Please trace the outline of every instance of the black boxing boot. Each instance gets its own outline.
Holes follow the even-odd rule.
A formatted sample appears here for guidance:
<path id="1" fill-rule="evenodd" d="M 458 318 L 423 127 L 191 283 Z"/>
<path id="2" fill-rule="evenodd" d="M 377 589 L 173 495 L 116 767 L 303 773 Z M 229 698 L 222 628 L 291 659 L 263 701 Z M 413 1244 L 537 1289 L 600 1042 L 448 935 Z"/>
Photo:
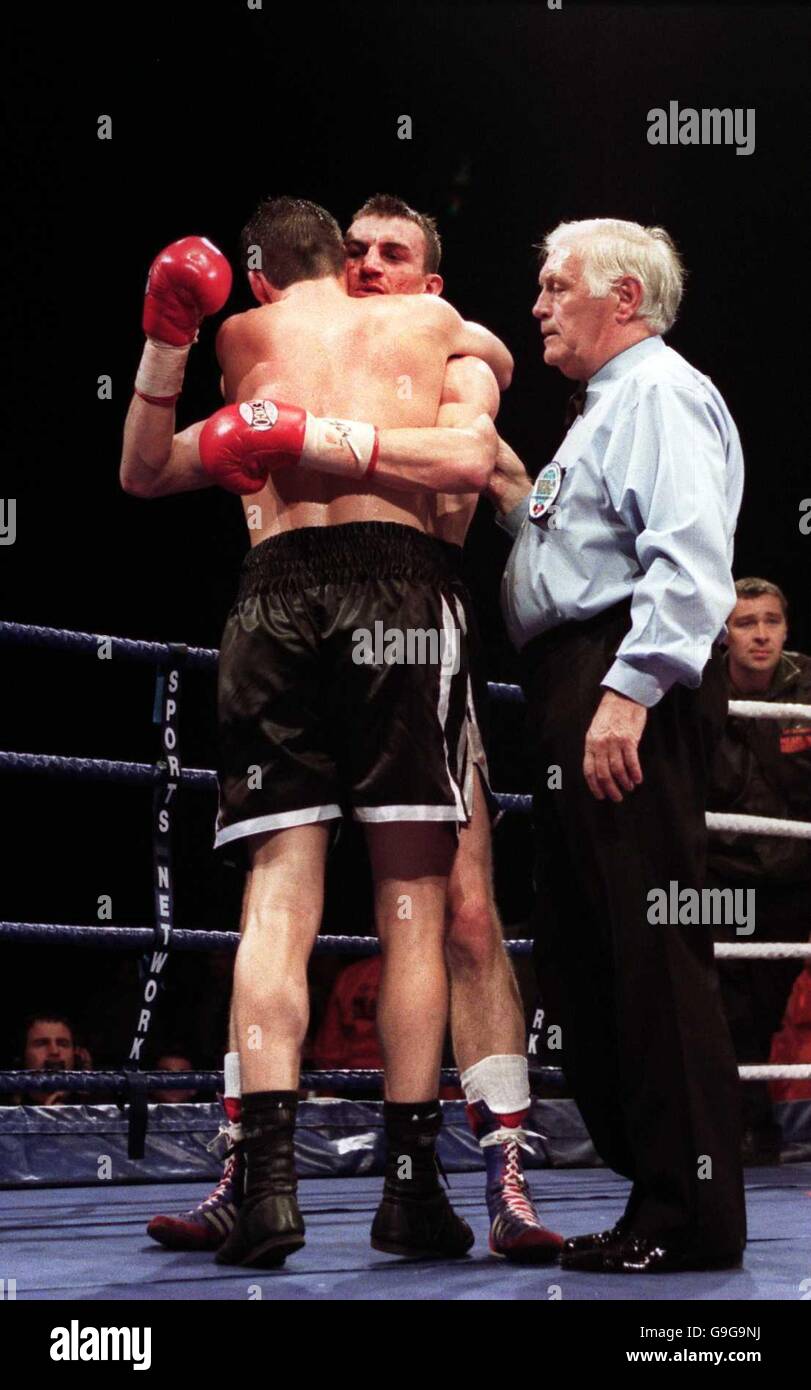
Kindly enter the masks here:
<path id="1" fill-rule="evenodd" d="M 474 1243 L 474 1235 L 468 1224 L 455 1213 L 440 1183 L 435 1145 L 442 1121 L 439 1100 L 409 1104 L 384 1102 L 384 1120 L 388 1148 L 383 1197 L 372 1224 L 371 1245 L 376 1250 L 403 1256 L 456 1258 L 466 1254 Z"/>
<path id="2" fill-rule="evenodd" d="M 233 1227 L 215 1258 L 217 1263 L 271 1268 L 281 1265 L 286 1257 L 304 1245 L 304 1225 L 296 1198 L 297 1182 L 294 1163 L 294 1133 L 297 1098 L 295 1091 L 269 1091 L 244 1094 L 242 1100 L 243 1157 L 245 1166 L 245 1191 Z"/>

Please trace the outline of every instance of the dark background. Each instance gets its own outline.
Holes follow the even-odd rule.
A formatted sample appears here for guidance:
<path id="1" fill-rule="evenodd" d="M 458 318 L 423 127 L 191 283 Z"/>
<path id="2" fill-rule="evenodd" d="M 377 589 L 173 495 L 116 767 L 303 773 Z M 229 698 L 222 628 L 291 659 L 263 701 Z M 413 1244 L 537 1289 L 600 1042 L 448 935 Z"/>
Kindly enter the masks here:
<path id="1" fill-rule="evenodd" d="M 607 214 L 667 227 L 690 269 L 685 302 L 669 343 L 719 385 L 738 424 L 749 468 L 734 573 L 764 575 L 784 587 L 792 607 L 791 646 L 811 646 L 807 575 L 809 539 L 799 534 L 799 502 L 811 493 L 804 428 L 804 210 L 808 197 L 808 12 L 797 7 L 583 5 L 347 5 L 281 7 L 269 0 L 260 12 L 239 3 L 84 8 L 81 15 L 35 11 L 11 21 L 4 82 L 9 286 L 5 301 L 9 419 L 18 431 L 5 456 L 18 507 L 16 543 L 0 552 L 4 617 L 25 622 L 216 647 L 247 543 L 239 499 L 213 490 L 145 503 L 122 494 L 117 477 L 122 425 L 141 348 L 141 299 L 148 264 L 163 244 L 189 233 L 206 234 L 235 261 L 238 231 L 262 195 L 289 192 L 324 203 L 343 223 L 372 191 L 394 192 L 440 218 L 446 295 L 463 313 L 497 330 L 516 356 L 515 376 L 498 427 L 535 472 L 559 443 L 567 383 L 542 366 L 534 320 L 535 241 L 560 220 Z M 151 911 L 149 791 L 4 776 L 2 917 L 7 920 L 95 923 L 99 894 L 111 894 L 115 923 L 148 923 Z M 4 647 L 2 747 L 149 761 L 156 756 L 149 669 Z M 137 962 L 129 956 L 39 947 L 3 948 L 0 1065 L 12 1056 L 14 1027 L 29 1007 L 59 1007 L 79 1016 L 97 1062 L 121 1061 L 137 1015 Z M 176 856 L 177 926 L 236 927 L 241 876 L 211 853 L 214 796 L 184 792 Z M 220 961 L 184 956 L 170 968 L 161 1042 L 179 1038 L 202 1065 L 220 1054 L 227 968 Z M 649 146 L 646 113 L 673 100 L 683 106 L 756 108 L 756 149 Z M 492 679 L 515 680 L 515 664 L 498 619 L 498 584 L 509 544 L 482 502 L 466 550 Z M 331 860 L 326 930 L 370 930 L 366 870 L 351 828 Z M 499 900 L 506 922 L 519 924 L 529 905 L 527 822 L 514 815 L 495 830 Z M 211 768 L 215 755 L 213 677 L 189 675 L 180 712 L 185 764 Z M 210 320 L 192 357 L 177 418 L 181 427 L 219 407 Z M 524 789 L 521 723 L 514 706 L 494 710 L 494 782 L 500 790 Z M 97 376 L 112 374 L 113 400 L 97 401 Z M 238 279 L 228 310 L 248 307 L 248 292 Z M 100 114 L 112 116 L 112 141 L 95 137 Z M 412 117 L 412 140 L 397 139 L 398 116 Z"/>

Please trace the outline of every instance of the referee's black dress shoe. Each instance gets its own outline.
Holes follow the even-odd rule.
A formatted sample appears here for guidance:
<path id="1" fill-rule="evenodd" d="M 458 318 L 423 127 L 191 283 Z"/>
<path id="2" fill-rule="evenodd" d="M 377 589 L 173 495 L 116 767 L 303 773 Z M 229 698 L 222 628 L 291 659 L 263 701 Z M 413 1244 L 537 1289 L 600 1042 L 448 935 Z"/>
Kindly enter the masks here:
<path id="1" fill-rule="evenodd" d="M 587 1234 L 566 1239 L 561 1252 L 561 1259 L 566 1256 L 590 1253 L 598 1253 L 622 1239 L 626 1232 L 627 1224 L 624 1218 L 620 1218 L 612 1228 L 600 1232 Z"/>
<path id="2" fill-rule="evenodd" d="M 620 1235 L 619 1239 L 600 1248 L 593 1248 L 560 1256 L 562 1268 L 584 1272 L 601 1273 L 649 1274 L 736 1268 L 742 1264 L 742 1251 L 712 1252 L 703 1251 L 674 1237 Z"/>

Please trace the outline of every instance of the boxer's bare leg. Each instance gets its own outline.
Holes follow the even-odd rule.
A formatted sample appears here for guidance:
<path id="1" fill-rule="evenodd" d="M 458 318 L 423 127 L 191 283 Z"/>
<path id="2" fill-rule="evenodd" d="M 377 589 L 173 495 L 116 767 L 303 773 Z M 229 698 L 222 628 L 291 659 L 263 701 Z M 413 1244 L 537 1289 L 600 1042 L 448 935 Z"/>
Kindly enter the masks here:
<path id="1" fill-rule="evenodd" d="M 521 1147 L 527 1141 L 521 1126 L 529 1105 L 529 1086 L 525 1051 L 523 1010 L 515 976 L 504 943 L 493 892 L 490 824 L 482 784 L 476 775 L 471 823 L 462 831 L 448 891 L 446 952 L 451 983 L 451 1024 L 455 1056 L 464 1085 L 471 1128 L 481 1144 L 487 1172 L 487 1203 L 491 1220 L 490 1249 L 495 1254 L 517 1262 L 548 1264 L 556 1259 L 562 1245 L 561 1237 L 540 1224 L 522 1168 Z"/>
<path id="2" fill-rule="evenodd" d="M 447 1017 L 448 988 L 443 946 L 447 884 L 455 848 L 455 832 L 444 823 L 402 823 L 365 825 L 375 890 L 375 917 L 383 954 L 383 970 L 376 1018 L 385 1064 L 386 1100 L 397 1102 L 427 1101 L 436 1098 Z"/>
<path id="3" fill-rule="evenodd" d="M 229 1052 L 240 1054 L 238 1069 L 226 1057 L 225 1129 L 230 1145 L 221 1178 L 211 1194 L 191 1210 L 176 1216 L 159 1214 L 147 1226 L 148 1235 L 170 1249 L 219 1250 L 226 1263 L 241 1263 L 252 1242 L 234 1234 L 246 1193 L 241 1091 L 252 1101 L 258 1091 L 295 1092 L 298 1087 L 300 1049 L 308 1022 L 307 963 L 321 917 L 324 866 L 328 829 L 322 824 L 281 831 L 253 840 L 253 866 L 245 878 L 240 928 L 242 936 L 236 962 L 229 1020 Z M 290 1171 L 292 1167 L 292 1115 L 289 1121 Z M 301 1243 L 297 1234 L 290 1249 Z"/>
<path id="4" fill-rule="evenodd" d="M 238 1042 L 234 1012 L 233 991 L 229 1007 L 228 1030 L 228 1052 L 238 1052 Z M 250 898 L 251 871 L 250 868 L 247 872 L 243 889 L 242 905 L 239 929 L 241 937 L 244 931 L 247 914 L 247 909 Z"/>
<path id="5" fill-rule="evenodd" d="M 448 886 L 446 950 L 451 994 L 451 1028 L 454 1053 L 460 1073 L 484 1058 L 498 1054 L 523 1055 L 525 1051 L 523 1006 L 512 966 L 504 946 L 501 925 L 493 893 L 490 820 L 478 773 L 475 777 L 473 814 L 469 825 L 460 831 L 459 842 Z"/>
<path id="6" fill-rule="evenodd" d="M 300 1053 L 309 1017 L 307 965 L 322 916 L 324 872 L 329 830 L 323 823 L 276 831 L 259 841 L 253 851 L 251 872 L 246 884 L 242 936 L 235 966 L 232 1011 L 239 1052 L 243 1095 L 256 1091 L 297 1090 L 299 1082 Z"/>
<path id="7" fill-rule="evenodd" d="M 456 846 L 455 830 L 445 823 L 405 823 L 366 826 L 375 890 L 376 921 L 383 951 L 383 971 L 377 1017 L 385 1068 L 384 1126 L 387 1149 L 383 1195 L 371 1228 L 372 1248 L 392 1254 L 454 1258 L 464 1256 L 475 1241 L 469 1225 L 454 1211 L 440 1183 L 435 1148 L 442 1121 L 438 1092 L 442 1049 L 447 1021 L 448 987 L 443 943 L 448 879 Z"/>
<path id="8" fill-rule="evenodd" d="M 305 1229 L 296 1197 L 294 1137 L 301 1050 L 309 1017 L 307 965 L 322 916 L 328 825 L 317 823 L 273 832 L 252 842 L 251 873 L 246 883 L 241 940 L 235 965 L 232 1010 L 240 1056 L 243 1169 L 242 1189 L 233 1223 L 215 1258 L 220 1264 L 275 1267 L 304 1244 Z"/>

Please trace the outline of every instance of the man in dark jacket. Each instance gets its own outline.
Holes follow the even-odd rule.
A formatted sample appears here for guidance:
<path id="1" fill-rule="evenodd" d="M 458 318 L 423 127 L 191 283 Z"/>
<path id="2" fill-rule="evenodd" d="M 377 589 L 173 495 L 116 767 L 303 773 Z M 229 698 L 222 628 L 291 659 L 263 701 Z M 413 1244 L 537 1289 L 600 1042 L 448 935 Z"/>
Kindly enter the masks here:
<path id="1" fill-rule="evenodd" d="M 730 717 L 714 762 L 709 805 L 711 810 L 811 821 L 811 657 L 783 650 L 787 635 L 787 601 L 778 586 L 764 579 L 747 578 L 736 582 L 737 603 L 729 619 L 727 668 L 730 698 L 809 705 L 808 718 L 756 719 Z M 811 933 L 811 841 L 749 834 L 713 834 L 710 839 L 708 887 L 755 889 L 755 925 L 749 941 L 806 941 Z M 722 993 L 739 1063 L 750 1064 L 768 1062 L 772 1034 L 778 1029 L 792 984 L 803 964 L 800 960 L 765 961 L 761 960 L 719 962 Z M 779 1159 L 781 1134 L 770 1102 L 767 1084 L 746 1082 L 744 1086 L 744 1160 L 749 1163 L 769 1163 Z M 717 940 L 741 940 L 733 928 L 716 928 Z"/>

